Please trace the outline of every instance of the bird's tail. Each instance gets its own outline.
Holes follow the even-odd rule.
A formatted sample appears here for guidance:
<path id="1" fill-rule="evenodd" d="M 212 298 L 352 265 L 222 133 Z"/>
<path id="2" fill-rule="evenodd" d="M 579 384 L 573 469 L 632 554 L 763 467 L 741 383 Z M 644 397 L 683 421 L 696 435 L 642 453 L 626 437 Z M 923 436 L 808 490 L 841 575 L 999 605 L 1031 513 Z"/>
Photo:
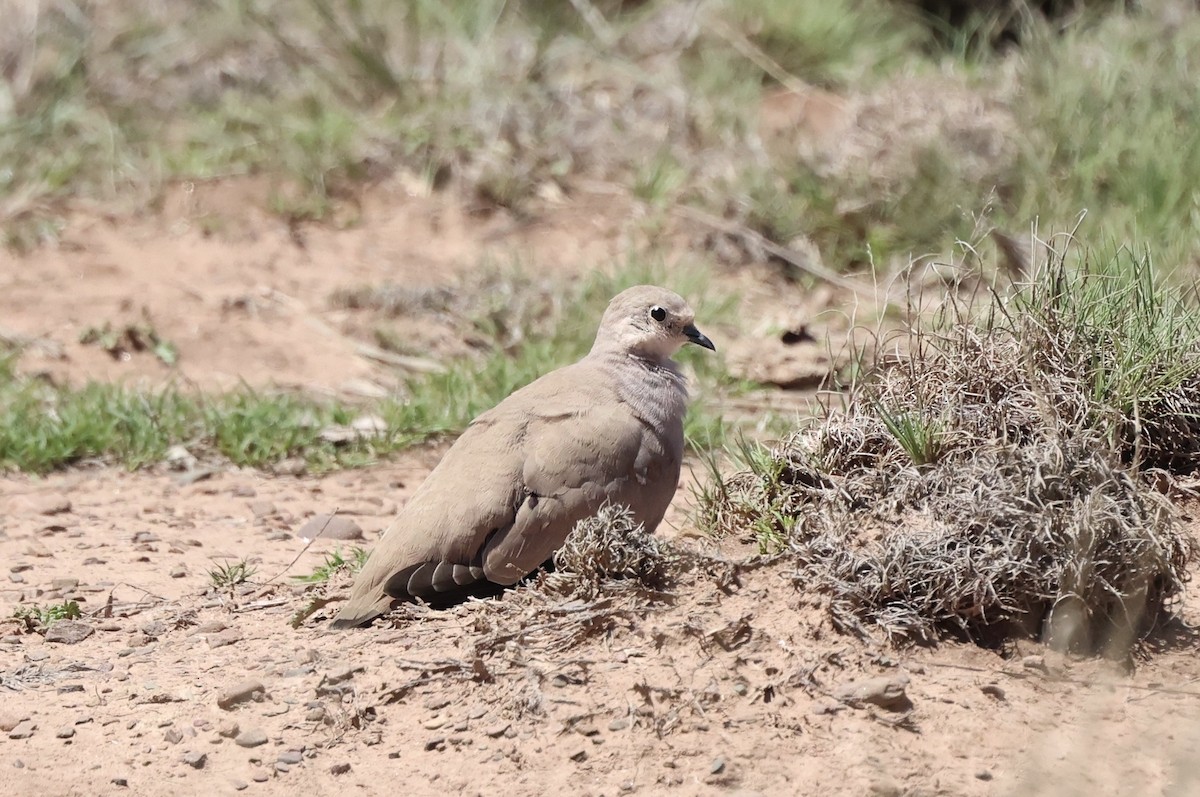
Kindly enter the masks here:
<path id="1" fill-rule="evenodd" d="M 392 597 L 385 595 L 374 596 L 352 596 L 331 623 L 329 627 L 335 630 L 342 630 L 358 627 L 366 624 L 389 610 L 392 603 Z"/>

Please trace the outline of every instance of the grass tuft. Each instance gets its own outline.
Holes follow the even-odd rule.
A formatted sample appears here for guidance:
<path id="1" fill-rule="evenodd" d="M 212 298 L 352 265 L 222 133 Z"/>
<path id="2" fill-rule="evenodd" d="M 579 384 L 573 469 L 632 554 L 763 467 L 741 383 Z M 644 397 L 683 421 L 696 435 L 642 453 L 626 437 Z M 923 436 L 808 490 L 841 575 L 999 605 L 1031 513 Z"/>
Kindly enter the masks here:
<path id="1" fill-rule="evenodd" d="M 996 293 L 982 309 L 950 300 L 939 319 L 912 327 L 891 347 L 907 353 L 899 364 L 882 364 L 853 391 L 845 411 L 830 411 L 816 426 L 797 432 L 775 449 L 745 448 L 740 472 L 720 480 L 700 495 L 700 525 L 713 532 L 751 535 L 764 550 L 788 551 L 796 558 L 799 581 L 829 594 L 834 617 L 841 627 L 867 634 L 874 628 L 894 641 L 932 641 L 949 632 L 992 644 L 1012 635 L 1039 635 L 1064 648 L 1126 653 L 1130 644 L 1163 619 L 1185 582 L 1196 544 L 1181 527 L 1159 484 L 1163 476 L 1190 474 L 1200 468 L 1200 438 L 1194 429 L 1200 410 L 1200 326 L 1194 309 L 1179 292 L 1155 278 L 1149 259 L 1122 248 L 1102 256 L 1069 248 L 1055 254 L 1009 296 Z"/>

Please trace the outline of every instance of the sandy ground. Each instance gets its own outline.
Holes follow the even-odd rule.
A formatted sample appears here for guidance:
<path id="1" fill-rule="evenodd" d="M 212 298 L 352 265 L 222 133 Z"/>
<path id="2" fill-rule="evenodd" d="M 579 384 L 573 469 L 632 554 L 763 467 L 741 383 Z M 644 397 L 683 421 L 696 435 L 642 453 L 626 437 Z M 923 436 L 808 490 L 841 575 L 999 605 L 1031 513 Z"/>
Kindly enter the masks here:
<path id="1" fill-rule="evenodd" d="M 323 628 L 336 603 L 294 625 L 290 620 L 314 598 L 345 595 L 345 577 L 315 588 L 291 578 L 312 571 L 330 550 L 374 541 L 441 453 L 428 447 L 364 470 L 298 478 L 231 469 L 201 474 L 97 468 L 0 479 L 0 772 L 5 794 L 549 794 L 1126 795 L 1200 794 L 1200 661 L 1190 625 L 1200 622 L 1200 600 L 1186 599 L 1179 628 L 1154 640 L 1131 665 L 1063 658 L 1026 641 L 997 652 L 957 643 L 899 651 L 840 635 L 785 563 L 702 570 L 648 608 L 619 593 L 594 604 L 511 595 L 438 613 L 410 610 L 370 629 L 335 634 Z M 384 192 L 363 205 L 361 225 L 349 230 L 291 229 L 250 213 L 207 235 L 197 220 L 239 201 L 236 187 L 200 186 L 169 206 L 163 219 L 123 223 L 81 217 L 58 250 L 43 250 L 0 269 L 0 328 L 42 342 L 21 364 L 61 382 L 180 379 L 211 388 L 249 383 L 352 395 L 366 383 L 390 390 L 398 375 L 357 352 L 372 321 L 329 304 L 332 291 L 365 284 L 459 285 L 485 256 L 514 252 L 569 271 L 612 260 L 637 240 L 637 213 L 616 203 L 579 200 L 529 226 L 496 216 L 481 220 L 445 201 Z M 810 308 L 814 297 L 754 267 L 717 275 L 747 298 L 745 341 L 771 345 L 760 321 Z M 138 320 L 144 310 L 182 355 L 173 372 L 147 353 L 121 361 L 77 341 L 87 326 Z M 77 599 L 85 617 L 45 638 L 8 619 L 16 607 Z M 662 533 L 734 563 L 747 554 L 733 542 L 717 550 L 689 529 L 686 484 Z M 334 510 L 361 528 L 362 541 L 306 540 L 305 522 Z M 243 588 L 214 590 L 208 571 L 245 558 L 257 569 Z"/>

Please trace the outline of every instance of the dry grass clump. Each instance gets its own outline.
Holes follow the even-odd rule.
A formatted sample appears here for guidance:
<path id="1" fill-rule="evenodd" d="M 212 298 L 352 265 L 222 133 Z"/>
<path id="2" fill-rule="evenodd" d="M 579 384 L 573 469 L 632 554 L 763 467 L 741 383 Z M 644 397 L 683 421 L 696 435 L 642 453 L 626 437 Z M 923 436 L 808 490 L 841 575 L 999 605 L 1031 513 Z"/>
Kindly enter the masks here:
<path id="1" fill-rule="evenodd" d="M 537 586 L 546 592 L 583 598 L 593 598 L 604 592 L 620 592 L 661 593 L 670 588 L 678 576 L 683 564 L 681 554 L 659 538 L 647 533 L 625 506 L 605 505 L 596 515 L 579 523 L 553 558 L 554 570 L 542 575 Z"/>
<path id="2" fill-rule="evenodd" d="M 1200 465 L 1200 437 L 1190 432 L 1200 414 L 1200 327 L 1187 303 L 1153 280 L 1149 262 L 1124 252 L 1106 261 L 1062 255 L 1008 297 L 994 296 L 981 318 L 954 304 L 932 331 L 914 327 L 901 339 L 904 360 L 857 387 L 844 411 L 830 412 L 817 426 L 797 433 L 773 451 L 746 450 L 748 469 L 710 489 L 702 502 L 702 522 L 713 531 L 750 531 L 764 548 L 788 550 L 798 559 L 798 584 L 828 593 L 837 622 L 862 633 L 875 626 L 893 640 L 932 640 L 949 631 L 989 643 L 1007 636 L 1038 634 L 1065 648 L 1123 651 L 1158 621 L 1183 587 L 1194 547 L 1158 485 L 1172 474 L 1190 473 Z"/>

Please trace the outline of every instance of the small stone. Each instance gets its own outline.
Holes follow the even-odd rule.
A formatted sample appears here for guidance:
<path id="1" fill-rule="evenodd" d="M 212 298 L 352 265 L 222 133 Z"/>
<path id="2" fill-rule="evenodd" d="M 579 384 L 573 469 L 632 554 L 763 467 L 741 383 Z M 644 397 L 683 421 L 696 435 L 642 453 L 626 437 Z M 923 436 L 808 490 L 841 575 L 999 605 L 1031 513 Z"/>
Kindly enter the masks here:
<path id="1" fill-rule="evenodd" d="M 183 578 L 188 575 L 187 568 L 181 564 L 172 568 L 169 572 L 169 577 L 176 579 Z"/>
<path id="2" fill-rule="evenodd" d="M 351 679 L 357 671 L 362 671 L 361 667 L 356 668 L 347 666 L 332 670 L 325 674 L 322 683 L 330 685 L 341 683 Z"/>
<path id="3" fill-rule="evenodd" d="M 629 719 L 622 717 L 611 720 L 607 727 L 611 731 L 618 731 L 626 729 L 629 725 Z"/>
<path id="4" fill-rule="evenodd" d="M 281 475 L 302 476 L 307 470 L 307 463 L 303 458 L 295 457 L 291 457 L 283 460 L 275 464 L 272 469 L 275 474 Z"/>
<path id="5" fill-rule="evenodd" d="M 343 762 L 341 763 L 335 764 L 330 767 L 330 773 L 336 776 L 345 774 L 351 771 L 351 764 L 347 762 Z"/>
<path id="6" fill-rule="evenodd" d="M 181 761 L 194 769 L 203 769 L 207 760 L 207 754 L 188 751 L 181 756 Z"/>
<path id="7" fill-rule="evenodd" d="M 497 738 L 503 736 L 510 728 L 510 723 L 499 723 L 484 730 L 484 732 L 488 737 Z"/>
<path id="8" fill-rule="evenodd" d="M 24 720 L 19 723 L 7 734 L 10 739 L 18 740 L 31 738 L 37 728 L 36 724 L 29 720 Z"/>
<path id="9" fill-rule="evenodd" d="M 232 720 L 224 719 L 218 724 L 217 732 L 220 737 L 227 738 L 235 738 L 238 734 L 240 730 L 238 723 Z"/>
<path id="10" fill-rule="evenodd" d="M 892 711 L 902 711 L 911 708 L 912 704 L 906 694 L 909 678 L 904 672 L 893 675 L 851 682 L 838 687 L 834 693 L 834 697 L 847 704 L 855 707 L 870 704 Z"/>
<path id="11" fill-rule="evenodd" d="M 242 791 L 248 788 L 248 784 L 244 781 L 237 779 L 233 779 L 231 782 L 231 786 L 237 791 Z"/>
<path id="12" fill-rule="evenodd" d="M 265 691 L 262 682 L 254 679 L 248 679 L 228 688 L 219 694 L 216 704 L 221 708 L 227 710 L 241 703 L 252 700 L 261 700 Z"/>
<path id="13" fill-rule="evenodd" d="M 868 789 L 869 794 L 873 797 L 901 797 L 903 790 L 900 785 L 891 780 L 880 780 L 871 784 Z"/>
<path id="14" fill-rule="evenodd" d="M 258 728 L 250 728 L 239 733 L 235 739 L 235 743 L 239 746 L 246 748 L 253 748 L 267 743 L 268 738 L 264 731 Z"/>
<path id="15" fill-rule="evenodd" d="M 18 715 L 9 713 L 0 713 L 0 732 L 8 733 L 18 726 L 24 718 Z"/>
<path id="16" fill-rule="evenodd" d="M 485 706 L 476 704 L 467 712 L 467 720 L 476 720 L 481 718 L 486 715 L 487 709 Z"/>
<path id="17" fill-rule="evenodd" d="M 251 512 L 255 518 L 265 518 L 275 515 L 277 511 L 276 505 L 270 501 L 266 500 L 257 500 L 249 502 L 249 507 Z"/>
<path id="18" fill-rule="evenodd" d="M 165 731 L 164 736 L 164 740 L 171 744 L 177 744 L 182 741 L 183 735 L 180 731 L 172 727 Z"/>
<path id="19" fill-rule="evenodd" d="M 71 739 L 76 733 L 74 727 L 69 726 L 65 726 L 56 731 L 56 738 L 61 739 Z"/>
<path id="20" fill-rule="evenodd" d="M 73 578 L 56 578 L 51 581 L 51 589 L 64 593 L 73 591 L 79 587 L 79 579 Z"/>
<path id="21" fill-rule="evenodd" d="M 57 694 L 64 694 L 79 693 L 84 691 L 84 686 L 81 684 L 68 684 L 57 688 Z"/>
<path id="22" fill-rule="evenodd" d="M 119 787 L 128 787 L 128 782 L 127 778 L 123 777 L 115 777 L 111 779 L 111 783 Z"/>
<path id="23" fill-rule="evenodd" d="M 1006 692 L 1002 687 L 996 684 L 986 684 L 980 687 L 983 693 L 1000 701 L 1006 701 Z"/>
<path id="24" fill-rule="evenodd" d="M 432 737 L 425 742 L 424 749 L 428 751 L 438 750 L 444 748 L 445 744 L 445 737 Z"/>
<path id="25" fill-rule="evenodd" d="M 250 777 L 254 782 L 261 783 L 267 782 L 269 778 L 268 774 L 264 772 L 256 772 Z"/>
<path id="26" fill-rule="evenodd" d="M 218 620 L 207 622 L 197 627 L 195 633 L 203 635 L 219 633 L 228 627 L 224 622 Z"/>
<path id="27" fill-rule="evenodd" d="M 994 778 L 991 772 L 987 770 L 980 770 L 975 773 L 976 778 L 982 781 L 990 781 Z"/>
<path id="28" fill-rule="evenodd" d="M 1030 655 L 1023 658 L 1021 662 L 1022 666 L 1026 669 L 1035 670 L 1048 674 L 1049 670 L 1042 655 Z"/>
<path id="29" fill-rule="evenodd" d="M 251 486 L 243 484 L 240 484 L 233 487 L 230 494 L 236 497 L 251 498 L 255 497 L 257 494 L 256 490 Z"/>
<path id="30" fill-rule="evenodd" d="M 44 639 L 48 642 L 72 645 L 81 642 L 93 633 L 92 625 L 76 621 L 64 620 L 54 623 L 47 631 Z"/>
<path id="31" fill-rule="evenodd" d="M 568 756 L 570 760 L 579 763 L 587 760 L 588 756 L 588 752 L 583 749 L 577 749 Z"/>
<path id="32" fill-rule="evenodd" d="M 326 716 L 326 709 L 322 706 L 317 706 L 307 711 L 305 715 L 305 720 L 312 722 L 320 722 L 324 720 Z"/>
<path id="33" fill-rule="evenodd" d="M 290 768 L 288 764 L 278 761 L 274 764 L 274 769 L 278 772 L 282 773 L 286 773 L 290 771 Z"/>
<path id="34" fill-rule="evenodd" d="M 25 659 L 30 662 L 39 662 L 47 660 L 50 656 L 49 652 L 42 650 L 34 650 L 36 651 L 31 651 L 25 654 Z"/>
<path id="35" fill-rule="evenodd" d="M 343 541 L 360 541 L 364 539 L 363 530 L 355 521 L 344 515 L 337 515 L 317 514 L 304 523 L 296 533 L 297 537 L 306 540 L 312 540 L 318 538 Z"/>
<path id="36" fill-rule="evenodd" d="M 122 626 L 118 623 L 112 620 L 107 620 L 95 625 L 96 629 L 106 632 L 116 632 L 122 630 Z"/>
<path id="37" fill-rule="evenodd" d="M 446 724 L 446 719 L 439 715 L 435 715 L 435 716 L 425 720 L 421 724 L 424 729 L 435 730 L 440 728 Z"/>
<path id="38" fill-rule="evenodd" d="M 10 573 L 8 577 L 11 582 L 17 584 L 21 584 L 25 582 L 23 575 L 16 573 Z"/>
<path id="39" fill-rule="evenodd" d="M 723 756 L 719 756 L 714 758 L 710 766 L 710 773 L 714 775 L 722 774 L 726 767 L 726 762 Z"/>
<path id="40" fill-rule="evenodd" d="M 242 636 L 239 630 L 235 628 L 229 628 L 217 633 L 208 636 L 207 641 L 209 647 L 213 649 L 231 645 L 236 643 L 242 640 Z"/>
<path id="41" fill-rule="evenodd" d="M 576 732 L 586 737 L 594 737 L 600 735 L 600 729 L 591 723 L 581 723 L 574 726 Z"/>
<path id="42" fill-rule="evenodd" d="M 303 760 L 303 753 L 298 750 L 289 750 L 282 753 L 277 757 L 277 761 L 289 765 L 295 765 L 300 764 Z"/>

